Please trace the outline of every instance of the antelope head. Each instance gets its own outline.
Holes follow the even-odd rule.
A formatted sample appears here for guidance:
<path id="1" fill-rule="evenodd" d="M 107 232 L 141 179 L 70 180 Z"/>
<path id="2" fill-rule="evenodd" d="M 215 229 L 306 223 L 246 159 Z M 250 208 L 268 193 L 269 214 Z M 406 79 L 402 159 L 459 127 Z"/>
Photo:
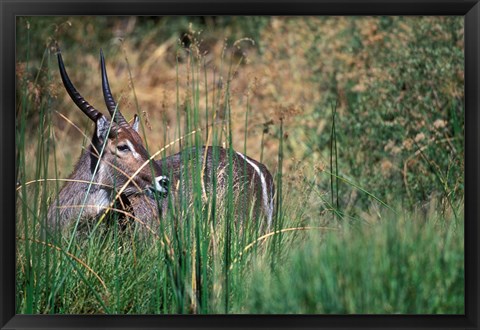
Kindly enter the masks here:
<path id="1" fill-rule="evenodd" d="M 77 91 L 68 76 L 63 61 L 60 50 L 58 50 L 57 56 L 62 80 L 65 88 L 73 101 L 95 124 L 95 129 L 92 140 L 92 145 L 89 149 L 94 159 L 91 163 L 91 172 L 94 173 L 94 168 L 98 167 L 95 181 L 119 190 L 124 187 L 123 194 L 127 196 L 144 193 L 152 197 L 154 193 L 159 193 L 163 198 L 168 192 L 169 179 L 162 175 L 160 166 L 151 159 L 138 132 L 139 120 L 136 114 L 132 125 L 129 124 L 119 110 L 110 90 L 103 53 L 100 53 L 102 80 L 102 89 L 107 109 L 111 116 L 112 120 L 108 120 L 102 113 L 88 103 Z"/>

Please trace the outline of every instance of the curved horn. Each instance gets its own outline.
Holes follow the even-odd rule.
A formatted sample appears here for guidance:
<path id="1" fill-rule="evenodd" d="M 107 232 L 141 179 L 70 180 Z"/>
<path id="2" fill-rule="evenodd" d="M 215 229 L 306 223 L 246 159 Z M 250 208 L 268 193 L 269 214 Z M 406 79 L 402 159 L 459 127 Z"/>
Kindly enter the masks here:
<path id="1" fill-rule="evenodd" d="M 61 77 L 65 88 L 73 101 L 91 120 L 96 122 L 99 117 L 104 116 L 100 112 L 88 103 L 78 92 L 70 80 L 66 71 L 61 54 L 60 48 L 58 50 L 57 55 Z"/>
<path id="2" fill-rule="evenodd" d="M 108 80 L 103 52 L 104 51 L 100 50 L 101 69 L 102 75 L 102 88 L 106 105 L 108 110 L 110 114 L 113 118 L 114 122 L 121 126 L 129 126 L 128 122 L 125 119 L 117 107 L 116 103 L 111 92 Z"/>

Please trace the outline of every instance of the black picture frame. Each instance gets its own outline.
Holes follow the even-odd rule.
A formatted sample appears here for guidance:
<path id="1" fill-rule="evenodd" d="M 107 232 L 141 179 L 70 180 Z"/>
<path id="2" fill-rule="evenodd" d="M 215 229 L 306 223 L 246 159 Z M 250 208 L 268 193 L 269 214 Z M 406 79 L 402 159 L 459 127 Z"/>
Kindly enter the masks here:
<path id="1" fill-rule="evenodd" d="M 228 1 L 214 0 L 199 1 L 187 0 L 138 1 L 132 6 L 133 1 L 58 1 L 30 0 L 24 1 L 0 0 L 1 22 L 0 54 L 2 87 L 0 93 L 2 108 L 0 112 L 1 133 L 0 172 L 1 177 L 0 202 L 1 213 L 0 228 L 0 323 L 1 329 L 71 329 L 90 328 L 101 329 L 229 328 L 323 328 L 340 329 L 352 328 L 479 329 L 479 324 L 479 236 L 479 174 L 480 118 L 478 114 L 480 107 L 480 5 L 478 1 L 442 0 L 337 0 L 264 1 L 258 0 Z M 147 316 L 125 315 L 60 315 L 56 316 L 42 315 L 15 315 L 15 308 L 15 145 L 15 17 L 21 15 L 461 15 L 465 20 L 465 223 L 465 315 L 459 315 L 252 315 L 151 315 Z"/>

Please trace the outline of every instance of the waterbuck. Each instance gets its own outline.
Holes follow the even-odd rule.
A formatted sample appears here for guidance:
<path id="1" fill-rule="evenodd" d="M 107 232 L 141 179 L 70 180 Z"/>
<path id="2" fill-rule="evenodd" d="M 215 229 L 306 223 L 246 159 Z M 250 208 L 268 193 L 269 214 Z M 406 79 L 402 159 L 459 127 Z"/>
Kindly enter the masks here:
<path id="1" fill-rule="evenodd" d="M 111 206 L 124 217 L 131 218 L 151 229 L 152 221 L 160 221 L 168 207 L 178 205 L 180 199 L 192 203 L 194 198 L 202 198 L 202 203 L 215 195 L 215 210 L 225 206 L 230 186 L 235 207 L 235 215 L 253 216 L 257 218 L 263 217 L 266 221 L 262 228 L 269 228 L 272 224 L 274 187 L 272 175 L 264 165 L 238 152 L 215 146 L 191 147 L 171 156 L 152 162 L 138 133 L 139 125 L 139 117 L 135 115 L 131 126 L 119 110 L 110 90 L 103 53 L 100 57 L 102 78 L 102 88 L 106 106 L 112 118 L 112 122 L 108 121 L 101 113 L 90 105 L 76 90 L 67 75 L 60 51 L 57 56 L 63 84 L 74 103 L 96 124 L 91 144 L 82 154 L 68 182 L 64 185 L 57 198 L 50 206 L 48 214 L 50 224 L 59 223 L 62 227 L 76 219 L 82 209 L 82 217 L 96 218 L 103 214 L 107 208 Z M 193 167 L 200 173 L 201 197 L 193 193 Z"/>

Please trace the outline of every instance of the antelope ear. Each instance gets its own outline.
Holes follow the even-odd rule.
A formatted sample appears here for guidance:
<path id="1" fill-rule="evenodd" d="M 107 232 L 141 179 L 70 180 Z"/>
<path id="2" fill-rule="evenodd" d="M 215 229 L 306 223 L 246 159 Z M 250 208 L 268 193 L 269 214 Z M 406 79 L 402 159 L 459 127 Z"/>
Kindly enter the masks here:
<path id="1" fill-rule="evenodd" d="M 101 116 L 97 119 L 96 124 L 96 136 L 98 140 L 102 142 L 106 140 L 108 136 L 110 125 L 109 121 L 103 116 Z"/>
<path id="2" fill-rule="evenodd" d="M 135 114 L 134 117 L 133 124 L 132 122 L 132 127 L 138 134 L 139 128 L 140 120 L 139 116 Z"/>

